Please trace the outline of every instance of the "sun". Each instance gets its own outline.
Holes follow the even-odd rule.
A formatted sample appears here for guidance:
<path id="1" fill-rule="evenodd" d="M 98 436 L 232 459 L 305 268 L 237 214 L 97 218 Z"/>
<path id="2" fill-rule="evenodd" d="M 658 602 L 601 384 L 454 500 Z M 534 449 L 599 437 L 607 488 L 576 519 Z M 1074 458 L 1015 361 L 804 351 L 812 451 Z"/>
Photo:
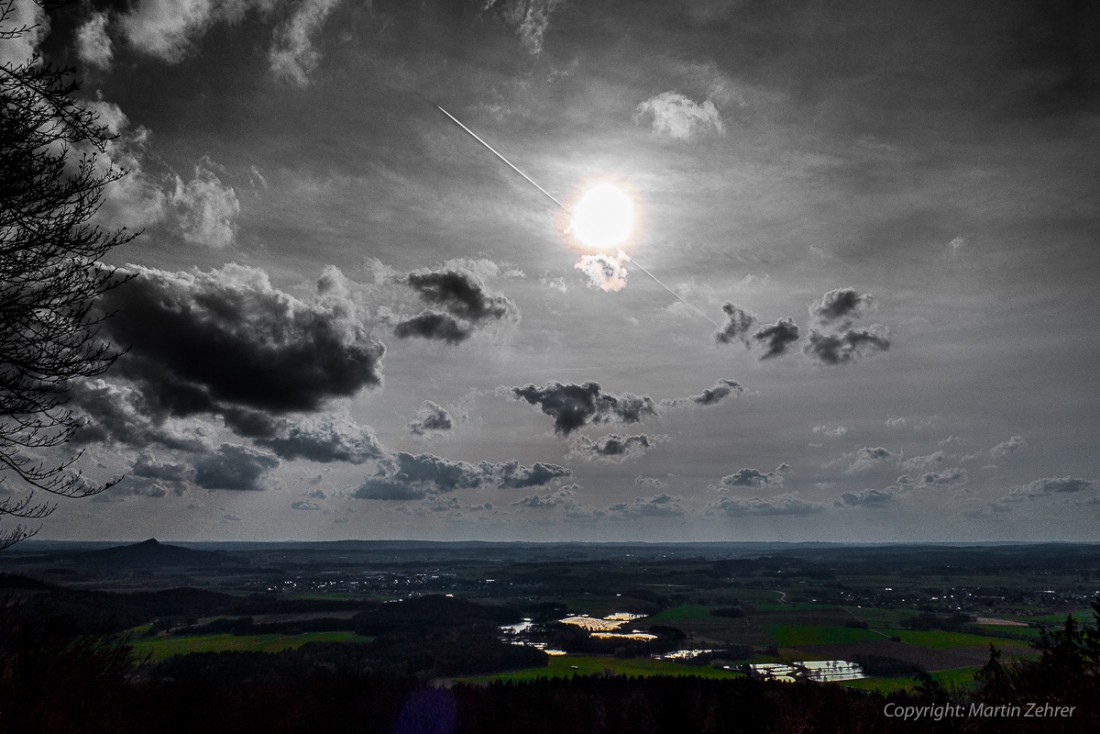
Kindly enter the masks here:
<path id="1" fill-rule="evenodd" d="M 622 246 L 631 238 L 635 225 L 635 205 L 630 195 L 621 187 L 610 181 L 601 181 L 583 190 L 571 209 L 570 231 L 577 242 L 586 248 L 595 251 L 604 251 Z"/>

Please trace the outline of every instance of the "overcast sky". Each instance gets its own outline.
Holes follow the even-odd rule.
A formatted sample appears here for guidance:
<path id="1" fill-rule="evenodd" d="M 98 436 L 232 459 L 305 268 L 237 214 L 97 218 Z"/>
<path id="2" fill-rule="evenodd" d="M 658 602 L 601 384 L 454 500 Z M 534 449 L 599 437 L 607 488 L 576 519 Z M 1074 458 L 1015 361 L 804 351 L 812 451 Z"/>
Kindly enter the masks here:
<path id="1" fill-rule="evenodd" d="M 118 135 L 106 157 L 130 173 L 110 190 L 100 221 L 145 230 L 110 259 L 137 276 L 107 298 L 110 337 L 130 350 L 107 375 L 76 387 L 73 405 L 89 419 L 78 439 L 89 475 L 127 479 L 95 500 L 65 501 L 42 526 L 42 539 L 377 539 L 912 541 L 1100 540 L 1100 305 L 1100 12 L 1089 2 L 604 1 L 135 0 L 79 3 L 44 20 L 37 38 L 1 42 L 8 61 L 38 43 L 48 61 L 77 66 L 85 98 Z M 632 234 L 622 245 L 581 249 L 567 214 L 435 108 L 443 107 L 570 209 L 594 182 L 611 181 L 635 206 Z"/>

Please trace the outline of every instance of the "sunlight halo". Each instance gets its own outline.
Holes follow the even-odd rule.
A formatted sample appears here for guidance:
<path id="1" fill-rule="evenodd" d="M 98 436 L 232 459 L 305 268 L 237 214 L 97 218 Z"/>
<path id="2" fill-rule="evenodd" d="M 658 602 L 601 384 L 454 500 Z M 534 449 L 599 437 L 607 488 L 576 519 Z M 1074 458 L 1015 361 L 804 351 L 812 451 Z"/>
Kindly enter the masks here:
<path id="1" fill-rule="evenodd" d="M 603 252 L 622 246 L 631 238 L 635 225 L 635 205 L 630 195 L 615 183 L 608 181 L 600 181 L 583 190 L 571 208 L 570 230 L 576 241 L 583 247 L 592 251 Z"/>

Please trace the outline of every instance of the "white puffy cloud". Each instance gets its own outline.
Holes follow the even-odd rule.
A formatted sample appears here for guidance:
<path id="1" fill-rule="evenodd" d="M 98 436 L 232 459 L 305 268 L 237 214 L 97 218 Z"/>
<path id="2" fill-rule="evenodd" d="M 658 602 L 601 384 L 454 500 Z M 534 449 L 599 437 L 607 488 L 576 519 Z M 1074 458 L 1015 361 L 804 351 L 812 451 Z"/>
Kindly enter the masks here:
<path id="1" fill-rule="evenodd" d="M 569 454 L 570 458 L 577 458 L 588 461 L 597 461 L 617 463 L 642 456 L 668 437 L 664 436 L 652 436 L 645 434 L 623 436 L 618 434 L 610 434 L 601 438 L 593 440 L 585 436 L 580 436 L 574 441 L 573 446 Z"/>
<path id="2" fill-rule="evenodd" d="M 1082 496 L 1100 489 L 1100 483 L 1094 480 L 1065 476 L 1038 479 L 1011 490 L 1009 499 L 1032 499 L 1055 496 Z"/>
<path id="3" fill-rule="evenodd" d="M 190 50 L 193 38 L 201 34 L 214 19 L 214 0 L 140 0 L 130 11 L 119 18 L 119 25 L 131 46 L 142 52 L 172 63 L 181 61 Z"/>
<path id="4" fill-rule="evenodd" d="M 452 430 L 454 423 L 453 418 L 446 409 L 430 400 L 424 400 L 417 410 L 417 418 L 405 425 L 411 435 L 419 436 L 431 435 Z"/>
<path id="5" fill-rule="evenodd" d="M 626 286 L 628 272 L 626 267 L 629 257 L 621 250 L 614 256 L 604 254 L 582 255 L 574 267 L 587 275 L 590 280 L 589 285 L 610 292 L 618 291 Z"/>
<path id="6" fill-rule="evenodd" d="M 668 136 L 678 140 L 689 141 L 708 135 L 724 135 L 725 128 L 718 110 L 710 99 L 697 104 L 684 95 L 673 91 L 667 91 L 644 101 L 637 106 L 634 117 L 635 125 L 649 120 L 654 133 Z"/>
<path id="7" fill-rule="evenodd" d="M 943 466 L 946 460 L 945 452 L 937 451 L 932 454 L 912 457 L 903 461 L 901 467 L 907 471 L 919 471 Z"/>
<path id="8" fill-rule="evenodd" d="M 130 128 L 129 120 L 118 105 L 100 99 L 83 104 L 97 115 L 100 121 L 115 138 L 106 142 L 102 153 L 96 155 L 97 170 L 103 175 L 113 168 L 125 171 L 125 175 L 107 185 L 101 207 L 95 217 L 107 227 L 145 228 L 164 221 L 168 213 L 167 205 L 168 195 L 146 171 L 143 163 L 151 135 L 146 127 Z"/>
<path id="9" fill-rule="evenodd" d="M 422 499 L 459 490 L 492 487 L 507 489 L 528 488 L 545 486 L 572 474 L 570 470 L 554 464 L 536 462 L 529 467 L 514 461 L 500 463 L 482 462 L 476 465 L 464 461 L 447 459 L 429 454 L 414 455 L 404 452 L 397 452 L 382 462 L 377 473 L 367 478 L 354 494 L 356 498 L 378 500 L 405 500 Z"/>
<path id="10" fill-rule="evenodd" d="M 525 50 L 532 55 L 540 55 L 543 45 L 543 38 L 549 26 L 551 14 L 563 0 L 503 0 L 499 5 L 499 10 L 506 24 L 514 27 Z M 498 0 L 487 0 L 485 7 L 486 11 L 498 5 Z"/>
<path id="11" fill-rule="evenodd" d="M 220 249 L 230 246 L 235 240 L 237 228 L 235 220 L 240 211 L 240 204 L 232 187 L 223 184 L 213 171 L 201 164 L 195 166 L 194 178 L 185 183 L 177 175 L 175 189 L 170 198 L 178 219 L 180 230 L 184 240 L 190 243 Z M 209 160 L 204 159 L 204 163 L 209 164 Z"/>
<path id="12" fill-rule="evenodd" d="M 1026 441 L 1023 437 L 1016 435 L 1012 435 L 1009 439 L 994 446 L 989 451 L 992 456 L 999 457 L 1004 457 L 1014 453 L 1019 449 L 1027 445 Z"/>
<path id="13" fill-rule="evenodd" d="M 846 458 L 851 458 L 851 463 L 844 473 L 849 474 L 859 473 L 870 469 L 885 461 L 895 458 L 891 452 L 884 448 L 880 447 L 862 447 L 852 454 L 846 455 Z"/>
<path id="14" fill-rule="evenodd" d="M 99 222 L 110 227 L 144 228 L 163 223 L 174 225 L 185 242 L 220 249 L 230 246 L 235 241 L 240 204 L 234 189 L 221 181 L 212 169 L 217 165 L 205 157 L 194 168 L 194 177 L 186 182 L 177 175 L 159 179 L 147 172 L 144 163 L 151 136 L 150 131 L 144 127 L 131 128 L 128 118 L 118 105 L 101 99 L 83 103 L 97 115 L 99 121 L 115 138 L 106 142 L 102 153 L 95 154 L 98 173 L 105 175 L 114 170 L 122 170 L 126 174 L 106 186 L 102 205 L 96 216 Z"/>
<path id="15" fill-rule="evenodd" d="M 321 56 L 315 45 L 315 38 L 330 13 L 339 4 L 339 0 L 305 0 L 286 24 L 276 29 L 274 42 L 269 52 L 269 62 L 272 73 L 281 81 L 300 87 L 308 86 L 310 74 L 318 67 Z"/>
<path id="16" fill-rule="evenodd" d="M 781 515 L 808 515 L 815 514 L 825 511 L 826 506 L 820 503 L 804 500 L 793 493 L 788 493 L 769 498 L 747 498 L 724 496 L 717 502 L 709 505 L 710 514 L 722 514 L 733 517 Z"/>
<path id="17" fill-rule="evenodd" d="M 108 13 L 92 13 L 88 20 L 79 28 L 77 35 L 77 55 L 83 63 L 103 69 L 109 68 L 114 54 L 111 40 L 107 33 L 107 26 L 109 18 Z"/>
<path id="18" fill-rule="evenodd" d="M 723 477 L 720 482 L 721 488 L 739 488 L 773 486 L 783 486 L 784 477 L 792 471 L 790 464 L 782 463 L 772 472 L 764 472 L 751 468 L 742 468 L 732 474 Z"/>
<path id="19" fill-rule="evenodd" d="M 178 63 L 190 53 L 194 45 L 212 25 L 219 22 L 232 23 L 240 22 L 248 10 L 270 11 L 279 0 L 136 0 L 126 12 L 117 17 L 117 27 L 132 48 L 170 63 Z"/>
<path id="20" fill-rule="evenodd" d="M 928 472 L 922 475 L 919 480 L 920 485 L 926 487 L 935 487 L 954 486 L 966 483 L 969 474 L 964 469 L 957 467 L 953 467 L 937 472 Z"/>

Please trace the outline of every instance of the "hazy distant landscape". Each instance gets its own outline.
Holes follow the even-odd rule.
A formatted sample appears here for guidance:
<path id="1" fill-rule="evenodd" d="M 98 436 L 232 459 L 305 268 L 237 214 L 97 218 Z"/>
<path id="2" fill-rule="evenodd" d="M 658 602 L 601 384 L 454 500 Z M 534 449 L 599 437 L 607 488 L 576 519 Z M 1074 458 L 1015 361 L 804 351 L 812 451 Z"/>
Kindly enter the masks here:
<path id="1" fill-rule="evenodd" d="M 126 651 L 130 685 L 185 690 L 184 681 L 201 681 L 228 693 L 284 681 L 299 683 L 322 670 L 372 680 L 377 677 L 426 690 L 467 690 L 499 683 L 545 685 L 551 680 L 680 678 L 783 686 L 773 678 L 846 689 L 855 700 L 881 706 L 888 695 L 918 698 L 932 684 L 960 700 L 977 693 L 993 646 L 1008 661 L 1034 661 L 1043 630 L 1059 630 L 1069 615 L 1095 625 L 1091 604 L 1100 590 L 1100 546 L 1093 544 L 940 545 L 861 546 L 769 543 L 587 544 L 385 542 L 281 543 L 161 543 L 152 539 L 132 545 L 23 542 L 0 557 L 0 589 L 9 603 L 8 620 L 33 619 Z M 844 681 L 819 677 L 825 668 L 844 670 Z"/>

